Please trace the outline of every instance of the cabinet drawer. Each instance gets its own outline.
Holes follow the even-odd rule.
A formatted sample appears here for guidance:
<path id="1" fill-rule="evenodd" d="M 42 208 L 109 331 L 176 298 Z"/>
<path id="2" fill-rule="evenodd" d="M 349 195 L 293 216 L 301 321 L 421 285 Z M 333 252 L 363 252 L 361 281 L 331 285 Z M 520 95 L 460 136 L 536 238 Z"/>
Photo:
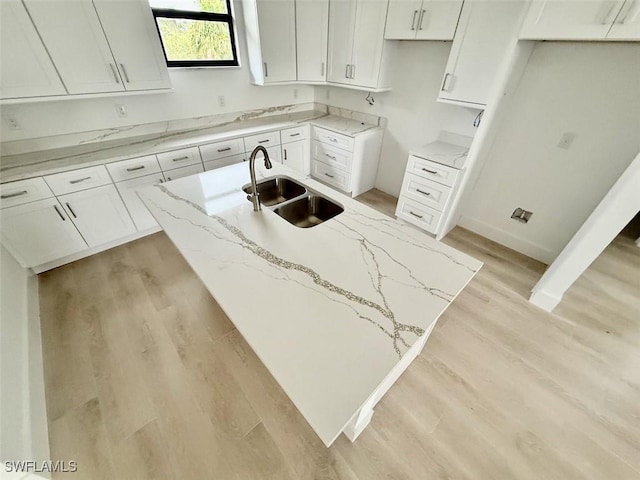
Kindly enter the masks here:
<path id="1" fill-rule="evenodd" d="M 406 171 L 424 178 L 427 178 L 441 184 L 452 187 L 458 174 L 458 170 L 418 157 L 411 155 L 410 154 Z"/>
<path id="2" fill-rule="evenodd" d="M 301 140 L 308 139 L 308 132 L 309 126 L 301 126 L 299 127 L 295 127 L 287 129 L 281 131 L 281 140 L 283 144 L 286 143 Z"/>
<path id="3" fill-rule="evenodd" d="M 115 182 L 126 180 L 160 172 L 160 167 L 154 154 L 142 157 L 111 163 L 106 165 L 108 171 Z"/>
<path id="4" fill-rule="evenodd" d="M 52 197 L 53 193 L 42 177 L 2 184 L 0 186 L 0 208 L 4 208 L 18 205 Z"/>
<path id="5" fill-rule="evenodd" d="M 244 153 L 244 144 L 242 138 L 233 139 L 222 141 L 200 146 L 199 148 L 202 159 L 204 162 L 217 159 L 240 154 Z"/>
<path id="6" fill-rule="evenodd" d="M 184 149 L 161 153 L 157 154 L 158 160 L 163 171 L 171 170 L 182 167 L 201 163 L 201 157 L 197 146 Z"/>
<path id="7" fill-rule="evenodd" d="M 111 184 L 112 182 L 106 168 L 102 165 L 93 167 L 70 171 L 52 175 L 44 176 L 45 180 L 55 195 L 62 195 L 100 186 Z"/>
<path id="8" fill-rule="evenodd" d="M 326 143 L 342 148 L 353 151 L 354 143 L 354 138 L 350 137 L 317 127 L 313 127 L 313 138 L 321 142 Z"/>
<path id="9" fill-rule="evenodd" d="M 204 169 L 202 163 L 196 165 L 192 165 L 176 169 L 166 172 L 164 172 L 164 176 L 167 181 L 176 180 L 176 179 L 204 172 Z"/>
<path id="10" fill-rule="evenodd" d="M 351 179 L 349 174 L 341 170 L 321 162 L 313 160 L 312 165 L 312 176 L 347 193 L 351 191 Z"/>
<path id="11" fill-rule="evenodd" d="M 441 212 L 411 200 L 402 195 L 401 194 L 396 210 L 396 216 L 425 230 L 436 235 L 441 216 Z"/>
<path id="12" fill-rule="evenodd" d="M 209 161 L 204 163 L 204 167 L 205 171 L 208 171 L 243 162 L 247 160 L 247 156 L 245 154 L 235 155 L 236 156 L 227 157 L 217 160 Z"/>
<path id="13" fill-rule="evenodd" d="M 314 160 L 317 160 L 341 169 L 347 172 L 351 173 L 352 158 L 352 154 L 348 152 L 314 140 L 312 147 L 312 156 Z"/>
<path id="14" fill-rule="evenodd" d="M 280 134 L 279 130 L 274 132 L 269 132 L 261 134 L 244 137 L 245 152 L 251 152 L 255 147 L 260 145 L 265 147 L 270 147 L 280 145 Z"/>
<path id="15" fill-rule="evenodd" d="M 410 173 L 406 173 L 401 190 L 401 194 L 411 199 L 441 212 L 443 211 L 451 192 L 451 187 L 446 186 Z"/>

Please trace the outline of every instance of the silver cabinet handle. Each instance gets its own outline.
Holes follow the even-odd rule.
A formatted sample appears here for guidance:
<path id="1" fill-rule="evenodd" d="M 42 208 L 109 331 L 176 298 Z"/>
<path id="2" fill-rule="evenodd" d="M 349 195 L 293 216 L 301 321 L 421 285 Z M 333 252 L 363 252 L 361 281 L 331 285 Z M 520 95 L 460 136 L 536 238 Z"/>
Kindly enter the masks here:
<path id="1" fill-rule="evenodd" d="M 330 173 L 325 173 L 325 177 L 326 176 L 330 178 L 334 178 L 334 175 L 328 174 Z"/>
<path id="2" fill-rule="evenodd" d="M 332 137 L 327 137 L 328 140 L 332 142 L 336 143 L 339 141 L 336 138 Z"/>
<path id="3" fill-rule="evenodd" d="M 325 62 L 322 62 L 321 65 L 321 76 L 324 77 L 325 73 Z"/>
<path id="4" fill-rule="evenodd" d="M 266 140 L 261 140 L 256 143 L 260 143 L 259 144 L 267 143 L 271 140 L 268 139 L 264 139 Z"/>
<path id="5" fill-rule="evenodd" d="M 87 180 L 89 180 L 93 177 L 88 176 L 90 177 L 84 177 L 79 179 L 71 180 L 68 182 L 71 184 L 77 184 L 83 182 Z"/>
<path id="6" fill-rule="evenodd" d="M 614 15 L 617 14 L 616 8 L 617 6 L 615 2 L 611 4 L 611 6 L 604 18 L 602 19 L 601 23 L 602 25 L 606 25 L 612 23 L 614 20 Z"/>
<path id="7" fill-rule="evenodd" d="M 349 79 L 354 79 L 355 77 L 355 75 L 356 65 L 351 64 L 350 75 Z"/>
<path id="8" fill-rule="evenodd" d="M 172 159 L 173 162 L 177 162 L 185 160 L 187 160 L 191 157 L 189 156 L 185 156 L 181 157 Z"/>
<path id="9" fill-rule="evenodd" d="M 286 162 L 287 158 L 287 152 L 286 148 L 282 150 L 284 150 L 284 159 Z"/>
<path id="10" fill-rule="evenodd" d="M 421 215 L 417 214 L 412 211 L 409 211 L 410 214 L 415 217 L 422 219 L 424 217 Z"/>
<path id="11" fill-rule="evenodd" d="M 415 27 L 416 17 L 418 13 L 418 10 L 414 10 L 412 22 L 411 27 L 412 32 L 414 29 L 415 31 Z"/>
<path id="12" fill-rule="evenodd" d="M 263 62 L 264 72 L 264 76 L 267 77 L 268 77 L 268 67 L 267 62 Z"/>
<path id="13" fill-rule="evenodd" d="M 296 133 L 290 134 L 290 138 L 291 137 L 299 136 L 301 134 L 298 132 Z"/>
<path id="14" fill-rule="evenodd" d="M 419 30 L 423 30 L 423 22 L 425 15 L 427 11 L 426 10 L 422 10 L 418 24 L 418 28 Z"/>
<path id="15" fill-rule="evenodd" d="M 446 73 L 441 87 L 441 91 L 448 91 L 450 86 L 450 84 L 449 80 L 452 76 L 452 74 L 450 73 Z"/>
<path id="16" fill-rule="evenodd" d="M 69 202 L 65 203 L 68 209 L 73 216 L 74 218 L 78 218 L 77 217 L 75 213 L 69 203 L 67 203 Z"/>
<path id="17" fill-rule="evenodd" d="M 62 221 L 66 221 L 66 219 L 59 210 L 57 205 L 53 205 L 53 207 L 62 220 Z"/>
<path id="18" fill-rule="evenodd" d="M 27 190 L 23 190 L 23 191 L 11 193 L 12 194 L 5 194 L 0 196 L 1 199 L 7 199 L 16 197 L 24 195 L 28 193 L 28 191 Z"/>
<path id="19" fill-rule="evenodd" d="M 139 165 L 141 166 L 131 167 L 127 168 L 126 171 L 129 172 L 137 171 L 142 170 L 146 168 L 144 165 Z"/>
<path id="20" fill-rule="evenodd" d="M 218 148 L 217 152 L 222 152 L 229 151 L 232 149 L 229 147 L 225 147 L 227 148 L 219 149 Z"/>
<path id="21" fill-rule="evenodd" d="M 424 168 L 421 169 L 421 170 L 434 175 L 438 175 L 436 174 L 439 172 L 431 170 Z"/>
<path id="22" fill-rule="evenodd" d="M 423 190 L 417 188 L 416 191 L 426 196 L 430 196 L 431 194 L 431 193 L 423 191 Z"/>
<path id="23" fill-rule="evenodd" d="M 114 64 L 109 63 L 109 66 L 111 70 L 115 80 L 117 84 L 121 84 L 120 79 L 117 70 L 114 65 Z"/>
<path id="24" fill-rule="evenodd" d="M 120 63 L 120 66 L 126 82 L 129 83 L 130 83 L 130 78 L 129 80 L 128 74 L 125 67 L 123 63 Z"/>
<path id="25" fill-rule="evenodd" d="M 351 65 L 349 64 L 346 65 L 345 78 L 350 78 L 350 71 Z"/>
<path id="26" fill-rule="evenodd" d="M 336 157 L 331 155 L 327 153 L 325 153 L 325 157 L 326 156 L 331 159 L 335 161 L 336 159 Z"/>

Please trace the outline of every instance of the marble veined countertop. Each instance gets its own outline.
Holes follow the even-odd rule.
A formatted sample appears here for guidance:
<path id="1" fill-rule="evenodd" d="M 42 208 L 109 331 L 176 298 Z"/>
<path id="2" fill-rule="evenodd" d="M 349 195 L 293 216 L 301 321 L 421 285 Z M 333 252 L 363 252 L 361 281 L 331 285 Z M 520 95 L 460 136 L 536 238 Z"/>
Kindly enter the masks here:
<path id="1" fill-rule="evenodd" d="M 472 137 L 465 136 L 449 132 L 441 131 L 437 140 L 417 148 L 411 150 L 410 154 L 416 156 L 457 169 L 463 169 L 465 165 L 472 140 Z"/>
<path id="2" fill-rule="evenodd" d="M 0 157 L 0 183 L 9 182 L 37 176 L 45 175 L 163 152 L 222 140 L 227 138 L 257 134 L 264 131 L 289 128 L 306 122 L 350 136 L 354 136 L 379 126 L 313 110 L 264 116 L 263 110 L 234 115 L 220 115 L 209 122 L 208 126 L 159 133 L 114 140 L 109 140 L 110 136 L 117 135 L 118 131 L 101 132 L 97 137 L 84 141 L 80 144 L 58 148 L 4 156 Z"/>
<path id="3" fill-rule="evenodd" d="M 266 207 L 255 213 L 241 188 L 250 181 L 246 162 L 140 190 L 139 195 L 170 238 L 247 341 L 324 443 L 329 446 L 408 350 L 438 318 L 481 267 L 481 262 L 430 238 L 416 229 L 377 212 L 320 183 L 279 165 L 268 171 L 256 163 L 258 179 L 284 173 L 344 206 L 343 213 L 317 226 L 306 229 L 295 227 Z"/>

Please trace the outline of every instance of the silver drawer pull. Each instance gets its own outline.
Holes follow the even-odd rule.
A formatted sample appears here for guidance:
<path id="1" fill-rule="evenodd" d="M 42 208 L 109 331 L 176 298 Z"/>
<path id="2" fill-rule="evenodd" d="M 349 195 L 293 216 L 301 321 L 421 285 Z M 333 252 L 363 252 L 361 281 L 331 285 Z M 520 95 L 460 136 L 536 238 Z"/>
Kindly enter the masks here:
<path id="1" fill-rule="evenodd" d="M 172 159 L 173 162 L 177 162 L 185 160 L 187 160 L 191 157 L 189 156 L 185 156 L 181 157 Z"/>
<path id="2" fill-rule="evenodd" d="M 431 193 L 423 191 L 422 190 L 417 188 L 416 191 L 424 195 L 429 196 L 431 195 Z"/>
<path id="3" fill-rule="evenodd" d="M 330 178 L 334 178 L 334 175 L 332 175 L 328 173 L 324 173 L 324 175 Z"/>
<path id="4" fill-rule="evenodd" d="M 62 220 L 62 221 L 66 221 L 66 219 L 62 214 L 58 208 L 57 205 L 53 205 L 53 207 Z"/>
<path id="5" fill-rule="evenodd" d="M 410 214 L 415 217 L 422 219 L 424 217 L 421 215 L 419 215 L 413 212 L 414 211 L 409 211 Z"/>
<path id="6" fill-rule="evenodd" d="M 336 157 L 331 155 L 327 153 L 325 153 L 326 156 L 331 159 L 335 161 L 336 159 Z"/>
<path id="7" fill-rule="evenodd" d="M 327 137 L 329 141 L 336 143 L 339 141 L 335 138 L 331 137 Z"/>
<path id="8" fill-rule="evenodd" d="M 7 199 L 16 197 L 24 195 L 28 193 L 28 191 L 24 190 L 22 191 L 9 194 L 5 194 L 0 196 L 1 199 Z"/>
<path id="9" fill-rule="evenodd" d="M 291 137 L 299 136 L 301 134 L 298 132 L 296 133 L 290 134 L 290 138 Z"/>
<path id="10" fill-rule="evenodd" d="M 147 168 L 143 165 L 139 165 L 141 166 L 131 167 L 127 168 L 126 171 L 130 172 L 137 171 Z"/>
<path id="11" fill-rule="evenodd" d="M 88 176 L 90 177 L 84 177 L 82 178 L 69 181 L 70 184 L 75 184 L 83 182 L 87 180 L 89 180 L 93 177 Z"/>
<path id="12" fill-rule="evenodd" d="M 69 203 L 67 201 L 66 205 L 68 209 L 75 219 L 76 218 L 78 217 L 76 215 Z"/>
<path id="13" fill-rule="evenodd" d="M 268 139 L 264 139 L 266 140 L 261 140 L 256 143 L 260 143 L 259 144 L 267 143 L 271 140 Z"/>
<path id="14" fill-rule="evenodd" d="M 225 148 L 216 150 L 219 152 L 223 152 L 232 150 L 231 149 L 231 147 L 227 147 Z"/>
<path id="15" fill-rule="evenodd" d="M 436 171 L 430 170 L 425 168 L 421 168 L 423 169 L 421 170 L 431 174 L 436 175 L 439 173 Z"/>

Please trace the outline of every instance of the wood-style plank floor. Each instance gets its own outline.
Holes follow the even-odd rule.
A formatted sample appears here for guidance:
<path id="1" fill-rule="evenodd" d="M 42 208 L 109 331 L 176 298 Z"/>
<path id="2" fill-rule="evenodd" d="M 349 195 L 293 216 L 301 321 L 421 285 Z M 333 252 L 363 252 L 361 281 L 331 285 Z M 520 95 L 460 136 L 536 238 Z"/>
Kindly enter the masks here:
<path id="1" fill-rule="evenodd" d="M 95 479 L 284 479 L 519 479 L 584 479 L 627 480 L 640 478 L 640 251 L 630 238 L 620 236 L 569 292 L 555 314 L 545 313 L 527 302 L 528 293 L 543 272 L 544 265 L 457 227 L 444 241 L 485 262 L 485 266 L 441 318 L 424 351 L 378 405 L 371 424 L 353 445 L 342 435 L 331 448 L 326 449 L 162 232 L 40 275 L 41 309 L 47 404 L 52 459 L 78 461 L 79 471 L 68 478 Z M 392 213 L 394 199 L 373 191 L 362 200 Z"/>

